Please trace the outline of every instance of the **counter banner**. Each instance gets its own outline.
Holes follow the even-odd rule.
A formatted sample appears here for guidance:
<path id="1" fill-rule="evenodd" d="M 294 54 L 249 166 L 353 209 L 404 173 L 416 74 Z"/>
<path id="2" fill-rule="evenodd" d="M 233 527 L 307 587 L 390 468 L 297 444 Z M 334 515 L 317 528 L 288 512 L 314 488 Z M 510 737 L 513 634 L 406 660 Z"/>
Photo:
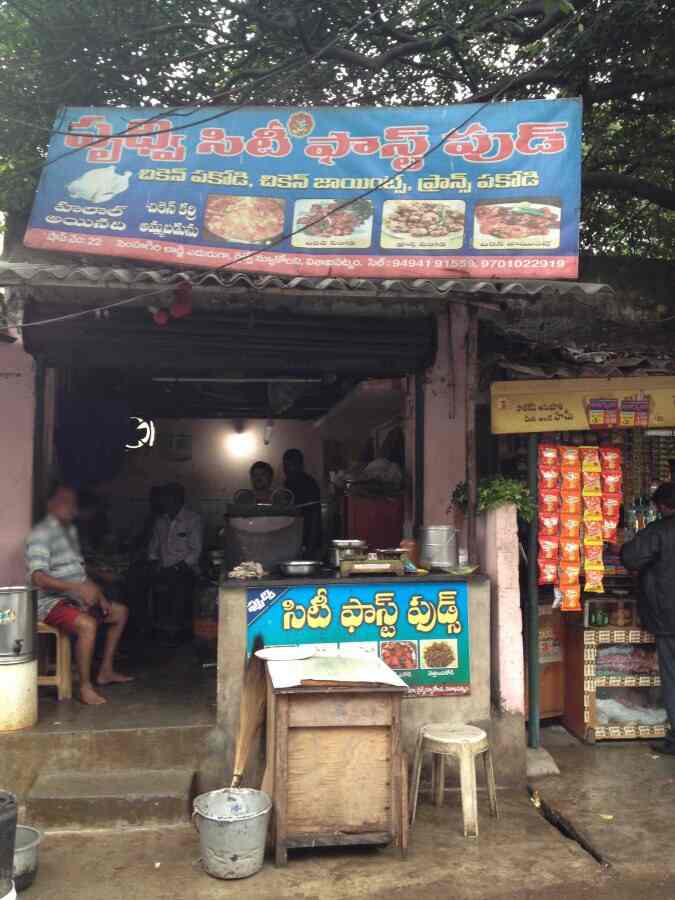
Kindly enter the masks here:
<path id="1" fill-rule="evenodd" d="M 180 109 L 63 108 L 55 123 L 24 243 L 31 248 L 139 259 L 168 265 L 322 277 L 577 278 L 581 156 L 581 101 L 566 99 L 406 108 L 310 108 Z"/>
<path id="2" fill-rule="evenodd" d="M 262 637 L 265 646 L 311 646 L 318 652 L 353 650 L 380 656 L 408 685 L 410 695 L 422 697 L 464 695 L 470 693 L 470 674 L 468 600 L 467 584 L 454 582 L 374 583 L 369 581 L 340 584 L 313 584 L 284 587 L 264 585 L 247 589 L 247 639 L 249 653 L 257 637 Z"/>

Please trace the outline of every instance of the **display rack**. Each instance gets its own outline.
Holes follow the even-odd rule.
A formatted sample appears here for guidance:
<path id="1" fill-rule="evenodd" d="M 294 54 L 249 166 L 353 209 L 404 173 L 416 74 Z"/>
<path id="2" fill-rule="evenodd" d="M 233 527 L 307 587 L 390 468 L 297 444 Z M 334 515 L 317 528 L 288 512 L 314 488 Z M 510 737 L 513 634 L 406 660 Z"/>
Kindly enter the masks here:
<path id="1" fill-rule="evenodd" d="M 597 720 L 596 701 L 598 688 L 652 688 L 660 686 L 659 675 L 629 674 L 597 676 L 596 664 L 598 648 L 603 645 L 654 645 L 655 640 L 653 635 L 639 627 L 589 627 L 584 625 L 583 616 L 578 614 L 575 621 L 567 621 L 565 631 L 565 713 L 563 719 L 565 726 L 580 739 L 590 743 L 603 740 L 647 739 L 664 738 L 669 724 L 645 725 L 637 723 L 617 724 L 600 724 Z"/>

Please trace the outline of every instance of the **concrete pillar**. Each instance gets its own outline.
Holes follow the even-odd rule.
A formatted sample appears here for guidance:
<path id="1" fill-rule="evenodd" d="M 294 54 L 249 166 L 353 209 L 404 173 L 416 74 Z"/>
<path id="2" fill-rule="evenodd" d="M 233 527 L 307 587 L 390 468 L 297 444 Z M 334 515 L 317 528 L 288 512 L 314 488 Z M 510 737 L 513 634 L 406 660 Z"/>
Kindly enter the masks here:
<path id="1" fill-rule="evenodd" d="M 0 468 L 0 496 L 2 500 L 2 512 L 0 516 L 0 585 L 25 584 L 24 541 L 32 523 L 32 483 L 35 397 L 35 380 L 33 359 L 24 350 L 19 341 L 13 344 L 0 344 L 0 414 L 2 418 L 2 464 Z"/>
<path id="2" fill-rule="evenodd" d="M 458 304 L 450 304 L 448 310 L 437 314 L 438 350 L 434 366 L 426 372 L 425 397 L 425 485 L 424 524 L 431 525 L 453 524 L 457 517 L 448 509 L 451 495 L 456 485 L 466 478 L 465 412 L 466 396 L 466 338 L 468 317 L 465 306 Z"/>
<path id="3" fill-rule="evenodd" d="M 481 514 L 478 519 L 478 542 L 482 572 L 488 576 L 491 582 L 492 660 L 492 739 L 496 746 L 495 757 L 499 783 L 521 783 L 525 777 L 526 754 L 523 625 L 520 601 L 519 558 L 516 509 L 513 503 Z"/>

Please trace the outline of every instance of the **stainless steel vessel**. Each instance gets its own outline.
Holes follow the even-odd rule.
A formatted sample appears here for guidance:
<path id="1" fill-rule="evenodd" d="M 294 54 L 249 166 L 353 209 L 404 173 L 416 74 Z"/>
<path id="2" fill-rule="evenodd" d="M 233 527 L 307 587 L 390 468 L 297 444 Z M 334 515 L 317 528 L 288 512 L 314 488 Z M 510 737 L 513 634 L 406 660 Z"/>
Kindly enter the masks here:
<path id="1" fill-rule="evenodd" d="M 12 586 L 10 587 L 0 587 L 0 665 L 24 663 L 33 661 L 36 657 L 37 601 L 37 591 L 23 586 Z"/>
<path id="2" fill-rule="evenodd" d="M 280 569 L 283 574 L 288 577 L 306 577 L 319 574 L 321 567 L 320 561 L 297 560 L 295 561 L 290 561 L 280 564 Z"/>
<path id="3" fill-rule="evenodd" d="M 419 536 L 420 552 L 419 550 L 420 563 L 423 568 L 433 570 L 446 570 L 457 565 L 458 561 L 457 540 L 457 529 L 449 526 L 425 526 L 420 529 Z"/>

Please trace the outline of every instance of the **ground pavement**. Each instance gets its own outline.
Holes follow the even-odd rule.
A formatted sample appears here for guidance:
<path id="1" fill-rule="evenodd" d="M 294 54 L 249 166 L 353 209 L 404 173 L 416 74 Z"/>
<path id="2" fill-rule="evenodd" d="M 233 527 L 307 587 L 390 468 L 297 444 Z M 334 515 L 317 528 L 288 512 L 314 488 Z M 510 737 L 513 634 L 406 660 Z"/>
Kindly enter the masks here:
<path id="1" fill-rule="evenodd" d="M 38 880 L 22 897 L 28 900 L 167 900 L 182 897 L 198 900 L 233 897 L 239 900 L 370 898 L 392 900 L 422 896 L 427 900 L 459 900 L 523 898 L 529 900 L 610 898 L 614 900 L 668 900 L 675 897 L 675 854 L 671 851 L 675 820 L 675 759 L 655 758 L 645 744 L 583 746 L 560 729 L 544 729 L 544 742 L 560 766 L 561 775 L 541 779 L 535 786 L 544 802 L 563 813 L 610 863 L 607 868 L 548 823 L 533 805 L 527 791 L 500 791 L 501 820 L 490 820 L 484 793 L 479 797 L 480 838 L 468 841 L 462 836 L 457 794 L 449 791 L 445 806 L 438 811 L 426 802 L 419 809 L 407 861 L 394 850 L 298 851 L 290 856 L 288 868 L 278 870 L 269 861 L 258 875 L 241 882 L 219 882 L 202 873 L 196 834 L 188 827 L 118 832 L 88 832 L 46 835 Z"/>

